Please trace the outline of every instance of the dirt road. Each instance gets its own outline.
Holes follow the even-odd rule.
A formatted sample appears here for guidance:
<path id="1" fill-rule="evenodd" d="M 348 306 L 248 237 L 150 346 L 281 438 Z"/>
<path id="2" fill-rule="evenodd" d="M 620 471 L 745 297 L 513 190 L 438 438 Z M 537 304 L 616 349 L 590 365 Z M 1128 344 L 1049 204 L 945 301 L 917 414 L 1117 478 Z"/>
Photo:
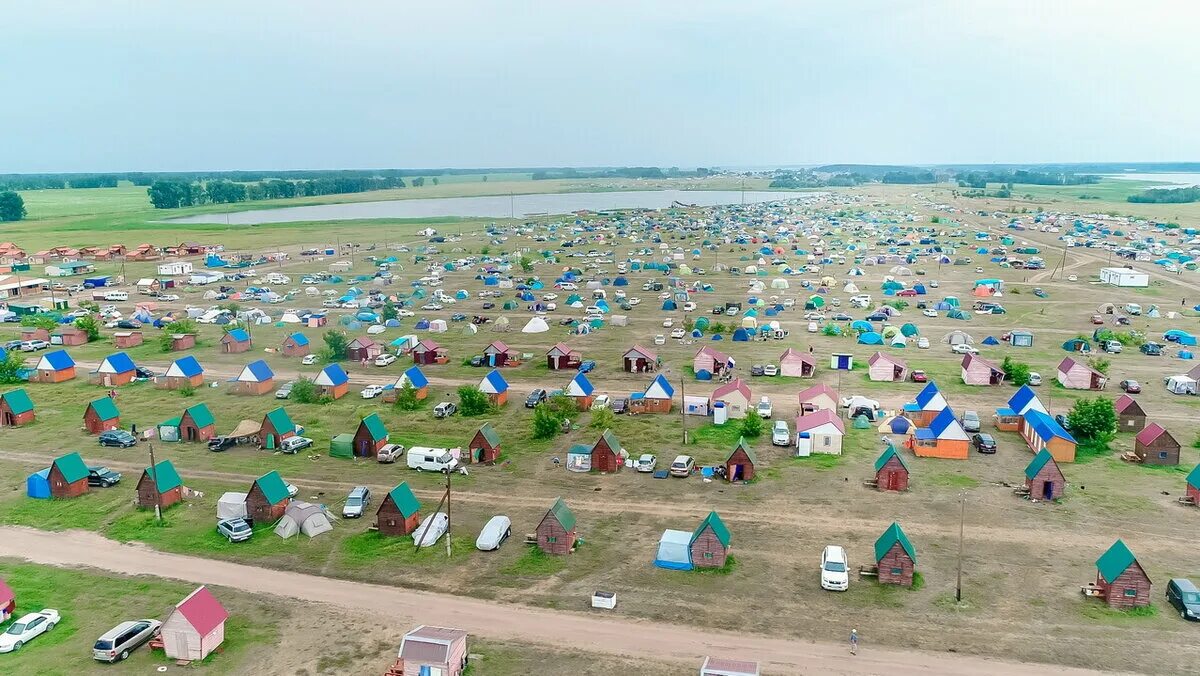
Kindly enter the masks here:
<path id="1" fill-rule="evenodd" d="M 365 584 L 152 551 L 139 546 L 123 545 L 88 532 L 53 533 L 24 528 L 0 527 L 0 555 L 49 565 L 77 566 L 84 562 L 90 567 L 122 574 L 147 575 L 222 586 L 305 601 L 331 604 L 343 609 L 359 609 L 396 619 L 395 636 L 416 622 L 461 627 L 479 637 L 572 647 L 584 651 L 695 665 L 707 654 L 735 655 L 760 660 L 767 673 L 931 675 L 1052 674 L 1063 676 L 1096 672 L 1045 665 L 1011 663 L 963 655 L 870 648 L 870 627 L 859 627 L 865 645 L 858 656 L 850 656 L 844 646 L 701 630 L 687 627 L 620 618 L 620 611 L 610 615 L 564 612 Z"/>

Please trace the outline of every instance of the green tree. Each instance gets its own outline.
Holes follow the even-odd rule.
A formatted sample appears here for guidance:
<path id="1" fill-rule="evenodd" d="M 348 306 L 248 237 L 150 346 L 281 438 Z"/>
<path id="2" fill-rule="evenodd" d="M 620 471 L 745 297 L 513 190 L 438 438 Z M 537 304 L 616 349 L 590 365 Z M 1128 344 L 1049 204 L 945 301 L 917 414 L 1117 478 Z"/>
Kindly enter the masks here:
<path id="1" fill-rule="evenodd" d="M 695 322 L 690 315 L 684 317 L 682 324 L 683 328 L 689 333 L 693 330 L 695 326 Z"/>
<path id="2" fill-rule="evenodd" d="M 540 403 L 535 408 L 532 420 L 532 436 L 536 439 L 548 439 L 554 437 L 561 428 L 562 418 L 545 403 Z"/>
<path id="3" fill-rule="evenodd" d="M 1067 415 L 1067 422 L 1070 433 L 1080 440 L 1094 442 L 1108 442 L 1116 432 L 1118 419 L 1112 400 L 1098 397 L 1078 400 Z"/>
<path id="4" fill-rule="evenodd" d="M 482 415 L 488 412 L 490 408 L 490 403 L 486 395 L 477 388 L 469 385 L 465 385 L 458 388 L 457 392 L 459 399 L 459 411 L 463 416 L 470 417 Z"/>
<path id="5" fill-rule="evenodd" d="M 434 176 L 431 180 L 433 185 L 436 186 L 439 184 L 439 178 Z"/>
<path id="6" fill-rule="evenodd" d="M 49 331 L 57 328 L 59 324 L 54 315 L 47 313 L 40 313 L 36 314 L 23 316 L 19 324 L 24 327 L 32 327 L 42 329 Z"/>
<path id="7" fill-rule="evenodd" d="M 164 327 L 162 332 L 159 336 L 159 345 L 162 352 L 170 352 L 172 348 L 174 336 L 181 334 L 194 334 L 198 333 L 198 328 L 197 324 L 193 319 L 185 318 L 171 322 Z"/>
<path id="8" fill-rule="evenodd" d="M 23 199 L 18 193 L 11 191 L 0 192 L 0 221 L 18 221 L 24 219 L 27 214 Z"/>
<path id="9" fill-rule="evenodd" d="M 88 342 L 93 342 L 99 339 L 100 335 L 100 324 L 94 315 L 87 315 L 76 319 L 74 323 L 75 327 L 83 331 L 87 336 Z"/>
<path id="10" fill-rule="evenodd" d="M 1022 386 L 1028 384 L 1030 379 L 1030 369 L 1029 365 L 1013 360 L 1011 357 L 1006 356 L 1002 363 L 1002 369 L 1010 383 L 1016 386 Z"/>
<path id="11" fill-rule="evenodd" d="M 323 355 L 327 361 L 338 361 L 346 359 L 348 352 L 348 339 L 342 332 L 331 330 L 325 333 L 323 337 L 325 344 Z"/>
<path id="12" fill-rule="evenodd" d="M 301 404 L 305 404 L 318 403 L 321 398 L 320 390 L 311 379 L 305 378 L 301 378 L 294 382 L 291 390 L 290 399 Z"/>
<path id="13" fill-rule="evenodd" d="M 0 384 L 14 384 L 23 382 L 18 374 L 18 370 L 24 368 L 24 361 L 18 352 L 12 351 L 7 353 L 4 359 L 0 361 Z"/>
<path id="14" fill-rule="evenodd" d="M 743 419 L 741 425 L 741 435 L 748 438 L 757 438 L 763 433 L 764 427 L 763 419 L 754 411 L 749 411 Z"/>
<path id="15" fill-rule="evenodd" d="M 579 411 L 576 401 L 564 394 L 558 394 L 549 398 L 544 404 L 559 417 L 560 421 L 566 419 L 578 413 Z"/>
<path id="16" fill-rule="evenodd" d="M 609 407 L 592 410 L 589 426 L 595 429 L 607 429 L 612 427 L 615 420 L 615 415 Z"/>
<path id="17" fill-rule="evenodd" d="M 422 402 L 418 399 L 416 388 L 406 379 L 403 385 L 397 391 L 394 406 L 397 410 L 404 411 L 413 411 L 419 409 Z"/>
<path id="18" fill-rule="evenodd" d="M 1101 373 L 1107 375 L 1111 364 L 1110 360 L 1099 357 L 1095 357 L 1089 360 L 1089 364 L 1092 368 Z"/>
<path id="19" fill-rule="evenodd" d="M 382 317 L 384 321 L 398 318 L 398 311 L 394 304 L 390 303 L 385 304 L 382 310 Z"/>
<path id="20" fill-rule="evenodd" d="M 523 272 L 528 273 L 532 271 L 533 267 L 533 263 L 525 257 L 521 257 L 519 260 L 519 264 Z"/>

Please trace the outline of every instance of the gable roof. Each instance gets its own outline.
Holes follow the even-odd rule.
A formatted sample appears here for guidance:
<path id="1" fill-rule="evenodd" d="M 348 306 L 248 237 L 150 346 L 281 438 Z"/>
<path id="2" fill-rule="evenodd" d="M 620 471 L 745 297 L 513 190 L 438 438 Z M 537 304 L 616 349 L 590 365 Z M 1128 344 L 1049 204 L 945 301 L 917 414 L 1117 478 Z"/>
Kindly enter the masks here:
<path id="1" fill-rule="evenodd" d="M 583 372 L 578 372 L 568 385 L 567 392 L 568 396 L 590 396 L 594 391 L 593 385 Z"/>
<path id="2" fill-rule="evenodd" d="M 731 537 L 730 533 L 716 511 L 711 511 L 701 522 L 693 533 L 689 544 L 694 543 L 706 528 L 711 527 L 719 542 L 725 547 L 730 547 Z"/>
<path id="3" fill-rule="evenodd" d="M 1132 415 L 1145 415 L 1145 411 L 1135 399 L 1127 394 L 1121 394 L 1114 403 L 1114 408 L 1118 414 L 1124 414 L 1127 412 Z"/>
<path id="4" fill-rule="evenodd" d="M 1008 399 L 1008 408 L 1017 415 L 1021 415 L 1031 408 L 1044 412 L 1046 411 L 1033 389 L 1027 385 L 1023 385 Z"/>
<path id="5" fill-rule="evenodd" d="M 489 351 L 497 353 L 506 353 L 510 351 L 510 348 L 503 341 L 497 340 L 492 342 L 484 348 L 484 352 L 488 353 Z"/>
<path id="6" fill-rule="evenodd" d="M 176 611 L 180 613 L 200 636 L 206 636 L 228 618 L 228 612 L 205 586 L 200 586 L 176 606 Z"/>
<path id="7" fill-rule="evenodd" d="M 405 380 L 409 383 L 416 389 L 420 389 L 428 386 L 429 382 L 427 378 L 419 368 L 415 365 L 405 370 L 397 382 L 397 386 L 402 387 Z"/>
<path id="8" fill-rule="evenodd" d="M 262 382 L 273 379 L 274 374 L 268 365 L 264 360 L 257 360 L 246 365 L 238 376 L 237 380 L 244 382 Z"/>
<path id="9" fill-rule="evenodd" d="M 271 426 L 278 432 L 291 432 L 295 430 L 295 426 L 289 415 L 283 407 L 278 407 L 265 415 L 265 420 L 270 422 Z"/>
<path id="10" fill-rule="evenodd" d="M 80 480 L 85 480 L 88 476 L 88 470 L 82 458 L 77 451 L 58 457 L 52 462 L 52 466 L 56 466 L 63 477 L 68 483 L 73 483 Z"/>
<path id="11" fill-rule="evenodd" d="M 38 362 L 37 369 L 48 369 L 57 371 L 75 367 L 75 363 L 68 353 L 64 350 L 56 350 L 45 354 Z"/>
<path id="12" fill-rule="evenodd" d="M 1117 539 L 1100 557 L 1096 562 L 1097 569 L 1101 576 L 1107 583 L 1111 584 L 1132 565 L 1137 563 L 1136 558 L 1121 539 Z"/>
<path id="13" fill-rule="evenodd" d="M 198 403 L 186 409 L 184 413 L 190 416 L 197 427 L 206 427 L 215 423 L 215 419 L 211 411 L 205 403 Z"/>
<path id="14" fill-rule="evenodd" d="M 245 342 L 250 340 L 250 337 L 246 330 L 238 327 L 227 332 L 225 336 L 222 337 L 222 342 Z"/>
<path id="15" fill-rule="evenodd" d="M 431 339 L 423 339 L 412 349 L 415 351 L 434 351 L 440 349 L 440 345 Z"/>
<path id="16" fill-rule="evenodd" d="M 566 531 L 572 531 L 576 524 L 576 517 L 560 496 L 548 510 L 548 514 L 552 515 Z"/>
<path id="17" fill-rule="evenodd" d="M 960 366 L 965 369 L 969 368 L 973 363 L 977 362 L 984 365 L 994 372 L 998 372 L 1002 373 L 1003 371 L 992 362 L 975 354 L 969 353 L 964 356 Z"/>
<path id="18" fill-rule="evenodd" d="M 482 435 L 486 443 L 493 448 L 500 446 L 500 437 L 490 422 L 486 422 L 477 430 L 477 434 Z"/>
<path id="19" fill-rule="evenodd" d="M 605 430 L 592 446 L 593 451 L 600 441 L 604 441 L 611 450 L 615 453 L 619 453 L 622 447 L 612 430 L 606 428 Z"/>
<path id="20" fill-rule="evenodd" d="M 135 365 L 129 356 L 123 352 L 119 352 L 107 356 L 100 364 L 99 369 L 101 372 L 124 373 L 135 370 Z"/>
<path id="21" fill-rule="evenodd" d="M 1076 440 L 1053 418 L 1046 413 L 1032 409 L 1026 412 L 1023 417 L 1041 439 L 1048 440 L 1055 437 L 1064 439 L 1076 444 Z"/>
<path id="22" fill-rule="evenodd" d="M 1025 475 L 1027 479 L 1033 479 L 1048 463 L 1057 464 L 1047 449 L 1042 448 L 1034 457 L 1025 469 Z"/>
<path id="23" fill-rule="evenodd" d="M 1186 484 L 1194 488 L 1200 489 L 1200 464 L 1196 464 L 1198 465 L 1190 472 L 1186 478 Z"/>
<path id="24" fill-rule="evenodd" d="M 669 399 L 673 397 L 673 388 L 664 375 L 658 374 L 645 391 L 646 398 L 660 398 Z M 654 390 L 658 391 L 654 393 L 661 396 L 652 397 L 650 396 Z"/>
<path id="25" fill-rule="evenodd" d="M 349 377 L 342 367 L 338 364 L 334 363 L 324 367 L 314 379 L 314 384 L 327 387 L 339 386 L 348 383 Z"/>
<path id="26" fill-rule="evenodd" d="M 14 600 L 15 596 L 14 592 L 7 584 L 3 578 L 0 578 L 0 607 L 6 607 L 8 603 Z"/>
<path id="27" fill-rule="evenodd" d="M 148 474 L 155 483 L 157 490 L 160 494 L 173 489 L 182 485 L 182 481 L 173 464 L 169 459 L 165 459 L 150 467 L 144 468 L 144 474 Z"/>
<path id="28" fill-rule="evenodd" d="M 900 358 L 877 351 L 868 359 L 868 364 L 872 365 L 881 360 L 906 368 L 907 368 L 906 363 Z"/>
<path id="29" fill-rule="evenodd" d="M 739 449 L 743 450 L 751 464 L 758 464 L 756 455 L 752 448 L 747 444 L 744 437 L 739 437 L 739 440 L 727 458 L 727 462 Z"/>
<path id="30" fill-rule="evenodd" d="M 494 369 L 484 377 L 479 386 L 480 390 L 486 393 L 500 394 L 507 391 L 508 387 L 508 383 L 497 369 Z"/>
<path id="31" fill-rule="evenodd" d="M 295 345 L 300 346 L 304 346 L 309 344 L 309 339 L 304 334 L 299 332 L 296 332 L 289 335 L 287 339 L 291 341 Z"/>
<path id="32" fill-rule="evenodd" d="M 566 355 L 579 352 L 572 349 L 564 343 L 560 342 L 550 348 L 547 352 L 548 355 L 553 355 L 557 354 Z"/>
<path id="33" fill-rule="evenodd" d="M 187 355 L 174 361 L 167 371 L 166 376 L 180 376 L 189 378 L 203 373 L 203 369 L 195 357 L 191 355 Z"/>
<path id="34" fill-rule="evenodd" d="M 798 399 L 801 404 L 806 401 L 810 401 L 821 395 L 826 395 L 836 403 L 838 398 L 836 393 L 830 385 L 822 383 L 807 388 L 798 394 Z"/>
<path id="35" fill-rule="evenodd" d="M 377 345 L 376 341 L 366 337 L 357 337 L 349 342 L 347 347 L 350 349 L 369 348 Z"/>
<path id="36" fill-rule="evenodd" d="M 909 470 L 904 462 L 902 456 L 898 453 L 893 445 L 889 443 L 887 447 L 876 460 L 873 468 L 877 472 L 881 470 L 893 457 L 897 459 L 905 470 Z"/>
<path id="37" fill-rule="evenodd" d="M 875 560 L 878 562 L 884 557 L 893 546 L 898 543 L 913 562 L 915 564 L 917 560 L 915 549 L 897 522 L 893 522 L 876 541 L 874 546 Z"/>
<path id="38" fill-rule="evenodd" d="M 1148 445 L 1158 441 L 1164 434 L 1169 439 L 1177 446 L 1179 446 L 1178 442 L 1174 440 L 1173 436 L 1164 428 L 1156 423 L 1150 423 L 1135 436 L 1135 441 L 1140 444 L 1144 445 Z"/>
<path id="39" fill-rule="evenodd" d="M 780 363 L 794 358 L 799 360 L 804 363 L 815 364 L 815 360 L 812 354 L 798 351 L 792 348 L 787 348 L 781 355 L 779 359 Z"/>
<path id="40" fill-rule="evenodd" d="M 30 411 L 34 409 L 34 404 L 24 389 L 16 389 L 0 394 L 0 398 L 5 402 L 12 413 L 16 415 Z"/>
<path id="41" fill-rule="evenodd" d="M 628 357 L 632 354 L 636 356 L 640 356 L 648 360 L 653 361 L 657 359 L 656 354 L 639 345 L 635 344 L 623 354 L 624 357 Z"/>
<path id="42" fill-rule="evenodd" d="M 843 433 L 845 432 L 844 424 L 839 416 L 832 409 L 822 409 L 815 412 L 797 417 L 795 423 L 797 433 L 813 429 L 826 424 L 833 424 L 837 429 Z"/>
<path id="43" fill-rule="evenodd" d="M 274 505 L 279 503 L 288 498 L 288 491 L 285 483 L 277 471 L 273 470 L 255 480 L 255 484 L 259 487 L 269 504 Z"/>
<path id="44" fill-rule="evenodd" d="M 418 512 L 420 508 L 420 503 L 406 482 L 402 482 L 391 490 L 388 495 L 392 500 L 398 510 L 404 518 L 410 517 Z"/>
<path id="45" fill-rule="evenodd" d="M 749 402 L 752 396 L 751 391 L 748 385 L 743 379 L 739 377 L 718 387 L 712 394 L 710 398 L 715 401 L 723 398 L 734 392 L 738 392 Z"/>
<path id="46" fill-rule="evenodd" d="M 712 358 L 716 362 L 722 364 L 728 363 L 729 359 L 728 355 L 710 346 L 706 345 L 700 348 L 694 356 L 694 359 L 702 355 L 706 355 Z"/>
<path id="47" fill-rule="evenodd" d="M 965 434 L 952 409 L 947 407 L 939 412 L 929 424 L 929 429 L 936 437 L 940 438 L 947 437 L 956 430 L 961 431 Z"/>
<path id="48" fill-rule="evenodd" d="M 361 420 L 360 427 L 365 427 L 372 440 L 378 441 L 388 438 L 389 435 L 384 424 L 377 413 L 372 412 Z"/>
<path id="49" fill-rule="evenodd" d="M 922 409 L 930 404 L 935 402 L 941 395 L 940 391 L 935 382 L 931 380 L 923 388 L 916 397 L 915 401 Z M 944 404 L 944 396 L 940 401 Z"/>
<path id="50" fill-rule="evenodd" d="M 1068 372 L 1076 368 L 1081 368 L 1094 375 L 1104 376 L 1100 372 L 1083 362 L 1078 361 L 1071 357 L 1065 357 L 1060 363 L 1057 368 L 1057 372 Z"/>
<path id="51" fill-rule="evenodd" d="M 112 420 L 120 417 L 119 411 L 114 400 L 109 397 L 101 397 L 89 403 L 88 408 L 95 412 L 100 420 Z"/>

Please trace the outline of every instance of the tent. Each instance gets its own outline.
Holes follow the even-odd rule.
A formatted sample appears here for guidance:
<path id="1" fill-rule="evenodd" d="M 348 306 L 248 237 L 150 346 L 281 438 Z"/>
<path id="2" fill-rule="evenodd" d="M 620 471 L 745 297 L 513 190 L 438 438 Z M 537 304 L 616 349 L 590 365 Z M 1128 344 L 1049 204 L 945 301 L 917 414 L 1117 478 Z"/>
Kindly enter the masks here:
<path id="1" fill-rule="evenodd" d="M 911 422 L 906 418 L 902 416 L 894 416 L 887 419 L 879 425 L 878 430 L 886 434 L 906 434 L 912 426 Z"/>
<path id="2" fill-rule="evenodd" d="M 49 478 L 50 467 L 28 475 L 26 484 L 27 494 L 28 497 L 38 499 L 51 499 L 51 492 Z"/>
<path id="3" fill-rule="evenodd" d="M 654 562 L 656 567 L 672 570 L 692 570 L 690 551 L 691 532 L 667 529 L 662 533 Z"/>
<path id="4" fill-rule="evenodd" d="M 529 321 L 521 330 L 522 333 L 540 333 L 549 331 L 549 327 L 544 319 L 539 316 L 535 316 L 529 320 Z"/>
<path id="5" fill-rule="evenodd" d="M 855 429 L 869 429 L 871 426 L 870 422 L 866 415 L 861 414 L 855 418 L 851 428 Z"/>
<path id="6" fill-rule="evenodd" d="M 326 513 L 324 507 L 301 501 L 293 500 L 286 508 L 283 516 L 276 525 L 274 532 L 282 538 L 287 539 L 300 532 L 311 538 L 315 536 L 332 530 L 332 526 Z"/>
<path id="7" fill-rule="evenodd" d="M 999 341 L 995 337 L 991 336 L 987 336 L 982 342 L 983 345 L 988 345 L 990 346 L 999 345 Z"/>
<path id="8" fill-rule="evenodd" d="M 343 433 L 332 437 L 329 454 L 331 457 L 348 458 L 353 458 L 353 452 L 354 434 L 348 433 Z"/>
<path id="9" fill-rule="evenodd" d="M 739 342 L 748 342 L 751 336 L 750 332 L 744 328 L 739 328 L 732 334 L 732 340 Z"/>
<path id="10" fill-rule="evenodd" d="M 858 339 L 858 344 L 875 345 L 883 344 L 883 339 L 881 335 L 873 331 L 868 331 L 861 334 Z"/>
<path id="11" fill-rule="evenodd" d="M 217 519 L 220 520 L 231 518 L 247 518 L 246 503 L 247 493 L 231 492 L 226 492 L 219 498 L 217 508 Z"/>

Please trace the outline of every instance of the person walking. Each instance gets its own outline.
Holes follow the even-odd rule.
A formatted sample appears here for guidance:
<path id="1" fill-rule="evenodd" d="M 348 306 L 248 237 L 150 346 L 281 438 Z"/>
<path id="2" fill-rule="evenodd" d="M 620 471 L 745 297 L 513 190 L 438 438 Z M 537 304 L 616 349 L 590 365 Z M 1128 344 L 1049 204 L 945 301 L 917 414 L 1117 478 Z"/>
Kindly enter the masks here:
<path id="1" fill-rule="evenodd" d="M 852 655 L 856 655 L 858 647 L 859 640 L 856 629 L 852 629 L 851 631 L 849 640 L 850 644 L 850 651 Z"/>

